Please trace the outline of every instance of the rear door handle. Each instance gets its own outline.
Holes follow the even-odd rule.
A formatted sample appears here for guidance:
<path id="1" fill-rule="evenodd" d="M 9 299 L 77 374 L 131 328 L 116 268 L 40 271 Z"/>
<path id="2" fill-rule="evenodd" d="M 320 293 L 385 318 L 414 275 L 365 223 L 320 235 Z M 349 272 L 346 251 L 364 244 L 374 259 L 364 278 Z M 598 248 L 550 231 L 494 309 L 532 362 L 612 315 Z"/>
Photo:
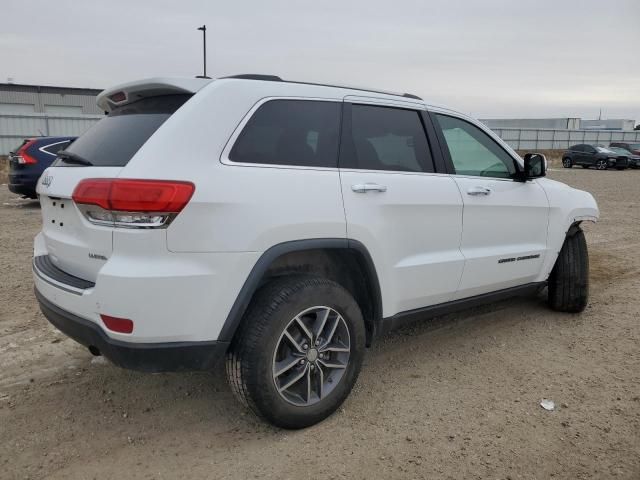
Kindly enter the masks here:
<path id="1" fill-rule="evenodd" d="M 492 191 L 490 188 L 478 186 L 474 186 L 476 187 L 471 187 L 467 192 L 468 195 L 475 196 L 486 196 L 490 195 Z"/>
<path id="2" fill-rule="evenodd" d="M 386 186 L 373 183 L 367 183 L 363 184 L 355 184 L 351 186 L 352 191 L 356 193 L 365 193 L 374 191 L 381 192 L 386 192 L 387 188 Z"/>

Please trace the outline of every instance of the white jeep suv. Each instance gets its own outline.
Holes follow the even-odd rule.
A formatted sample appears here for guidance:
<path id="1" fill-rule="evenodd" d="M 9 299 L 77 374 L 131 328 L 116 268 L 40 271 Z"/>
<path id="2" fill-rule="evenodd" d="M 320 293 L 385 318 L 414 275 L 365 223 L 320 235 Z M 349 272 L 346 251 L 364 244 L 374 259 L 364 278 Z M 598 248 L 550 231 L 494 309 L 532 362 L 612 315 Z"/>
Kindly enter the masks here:
<path id="1" fill-rule="evenodd" d="M 66 149 L 44 173 L 38 186 L 44 226 L 35 239 L 33 266 L 36 296 L 47 319 L 64 333 L 119 366 L 147 371 L 210 370 L 225 356 L 229 380 L 237 396 L 258 415 L 281 427 L 298 428 L 314 424 L 331 414 L 348 395 L 358 376 L 366 347 L 378 336 L 410 321 L 512 296 L 533 293 L 547 286 L 551 308 L 574 313 L 585 309 L 588 292 L 588 254 L 580 222 L 597 220 L 598 210 L 592 195 L 544 178 L 547 163 L 542 155 L 528 154 L 524 160 L 482 124 L 457 112 L 425 103 L 417 96 L 287 81 L 265 75 L 241 75 L 213 80 L 156 78 L 121 85 L 100 93 L 97 104 L 109 114 Z"/>

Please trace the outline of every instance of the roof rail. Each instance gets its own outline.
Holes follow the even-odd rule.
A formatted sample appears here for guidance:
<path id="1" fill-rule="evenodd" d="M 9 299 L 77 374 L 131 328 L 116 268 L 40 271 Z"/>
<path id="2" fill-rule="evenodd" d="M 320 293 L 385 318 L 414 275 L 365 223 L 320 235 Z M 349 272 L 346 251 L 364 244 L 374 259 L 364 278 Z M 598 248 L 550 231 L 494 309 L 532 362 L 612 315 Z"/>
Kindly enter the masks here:
<path id="1" fill-rule="evenodd" d="M 423 99 L 416 95 L 408 93 L 399 93 L 382 91 L 363 88 L 345 86 L 307 82 L 288 80 L 283 80 L 280 76 L 261 74 L 239 74 L 219 78 L 224 79 L 241 79 L 254 80 L 271 81 L 302 84 L 306 85 L 321 86 L 337 88 L 342 88 L 367 92 L 398 96 L 422 101 Z"/>
<path id="2" fill-rule="evenodd" d="M 236 74 L 238 75 L 233 75 L 219 78 L 224 79 L 241 79 L 254 80 L 271 81 L 275 81 L 282 82 L 283 80 L 279 76 L 262 74 Z"/>

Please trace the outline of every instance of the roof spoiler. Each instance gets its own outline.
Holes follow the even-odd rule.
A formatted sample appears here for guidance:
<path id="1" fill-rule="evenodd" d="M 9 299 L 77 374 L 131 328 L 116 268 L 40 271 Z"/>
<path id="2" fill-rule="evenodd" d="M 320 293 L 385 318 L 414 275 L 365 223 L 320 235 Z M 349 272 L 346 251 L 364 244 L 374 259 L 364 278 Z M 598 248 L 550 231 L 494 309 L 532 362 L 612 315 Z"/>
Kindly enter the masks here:
<path id="1" fill-rule="evenodd" d="M 141 99 L 146 98 L 163 95 L 178 94 L 193 94 L 214 80 L 196 78 L 192 79 L 188 78 L 168 78 L 157 77 L 121 84 L 103 91 L 97 96 L 96 103 L 103 111 L 108 112 L 117 107 L 131 103 Z"/>

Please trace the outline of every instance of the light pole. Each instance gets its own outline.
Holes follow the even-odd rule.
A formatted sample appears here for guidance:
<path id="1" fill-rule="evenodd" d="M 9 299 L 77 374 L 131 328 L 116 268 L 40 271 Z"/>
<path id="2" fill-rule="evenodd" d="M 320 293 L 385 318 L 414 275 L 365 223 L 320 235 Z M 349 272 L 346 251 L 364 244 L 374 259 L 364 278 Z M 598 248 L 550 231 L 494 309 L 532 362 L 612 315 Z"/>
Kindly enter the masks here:
<path id="1" fill-rule="evenodd" d="M 198 78 L 207 78 L 205 79 L 211 78 L 207 76 L 206 69 L 206 25 L 201 26 L 196 29 L 203 32 L 203 75 L 195 77 Z"/>

